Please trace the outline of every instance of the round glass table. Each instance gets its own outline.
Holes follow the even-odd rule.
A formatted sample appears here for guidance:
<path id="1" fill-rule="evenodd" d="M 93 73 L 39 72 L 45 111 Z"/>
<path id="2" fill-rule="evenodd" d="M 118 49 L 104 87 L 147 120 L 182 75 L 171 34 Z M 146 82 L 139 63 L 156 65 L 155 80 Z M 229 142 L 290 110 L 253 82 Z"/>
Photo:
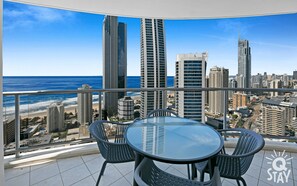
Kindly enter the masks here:
<path id="1" fill-rule="evenodd" d="M 135 121 L 132 125 L 129 126 L 125 134 L 128 145 L 136 152 L 136 156 L 135 167 L 137 167 L 143 156 L 156 160 L 169 163 L 182 164 L 189 164 L 204 161 L 216 156 L 219 153 L 223 146 L 223 140 L 220 134 L 212 128 L 206 125 L 193 120 L 177 117 L 153 117 Z"/>

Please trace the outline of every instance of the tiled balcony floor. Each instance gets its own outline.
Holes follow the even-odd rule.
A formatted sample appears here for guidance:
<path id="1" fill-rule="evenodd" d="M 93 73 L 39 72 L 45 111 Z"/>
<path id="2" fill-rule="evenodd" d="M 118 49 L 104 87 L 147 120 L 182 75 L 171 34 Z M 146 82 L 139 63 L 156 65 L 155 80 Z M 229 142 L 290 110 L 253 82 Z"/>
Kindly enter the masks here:
<path id="1" fill-rule="evenodd" d="M 100 154 L 98 155 L 89 155 L 57 160 L 50 163 L 35 165 L 19 168 L 6 169 L 5 172 L 6 186 L 25 186 L 34 185 L 47 186 L 51 185 L 58 186 L 66 186 L 70 185 L 81 186 L 86 186 L 95 185 L 102 164 L 104 160 Z M 244 176 L 248 186 L 276 185 L 297 186 L 297 153 L 286 153 L 287 157 L 285 158 L 294 157 L 289 162 L 286 167 L 291 170 L 288 181 L 288 183 L 281 183 L 277 184 L 272 181 L 268 181 L 269 176 L 267 171 L 271 166 L 265 157 L 271 157 L 272 151 L 260 151 L 254 158 L 251 166 L 248 171 Z M 132 185 L 134 163 L 125 163 L 121 164 L 107 164 L 106 170 L 99 184 L 105 186 L 111 185 L 128 186 Z M 183 177 L 187 178 L 187 172 L 186 165 L 171 165 L 162 163 L 158 163 L 157 165 L 168 172 Z M 235 180 L 222 179 L 223 186 L 231 186 L 236 185 Z M 232 151 L 231 149 L 227 149 L 227 151 Z"/>

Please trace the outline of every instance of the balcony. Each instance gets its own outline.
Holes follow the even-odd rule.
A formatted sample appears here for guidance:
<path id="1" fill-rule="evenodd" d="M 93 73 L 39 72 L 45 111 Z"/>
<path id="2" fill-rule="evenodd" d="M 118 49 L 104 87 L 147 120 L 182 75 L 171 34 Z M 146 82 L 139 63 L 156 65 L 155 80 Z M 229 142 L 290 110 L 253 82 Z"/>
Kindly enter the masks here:
<path id="1" fill-rule="evenodd" d="M 5 154 L 5 180 L 7 185 L 94 185 L 99 173 L 103 160 L 98 149 L 96 144 L 88 134 L 72 138 L 65 138 L 65 140 L 51 140 L 48 144 L 32 145 L 29 144 L 21 146 L 20 133 L 21 127 L 21 119 L 15 121 L 15 135 L 16 142 L 14 148 L 6 149 Z M 99 106 L 94 111 L 98 109 L 93 119 L 101 119 L 102 107 L 101 109 L 102 93 L 107 92 L 127 92 L 128 94 L 149 91 L 158 91 L 170 98 L 169 94 L 176 91 L 187 92 L 200 92 L 221 91 L 224 95 L 224 111 L 221 115 L 223 119 L 223 128 L 227 128 L 230 126 L 227 119 L 230 115 L 227 109 L 230 102 L 227 95 L 231 91 L 251 91 L 266 92 L 275 91 L 296 93 L 297 89 L 243 89 L 221 88 L 202 88 L 198 89 L 180 88 L 162 88 L 158 89 L 113 89 L 105 90 L 101 89 L 95 90 L 80 90 L 46 91 L 22 92 L 5 92 L 4 96 L 14 96 L 15 108 L 12 115 L 16 118 L 32 115 L 29 110 L 20 110 L 20 105 L 21 99 L 27 99 L 33 96 L 68 94 L 93 94 L 93 102 Z M 288 158 L 292 157 L 286 167 L 292 171 L 288 178 L 288 185 L 297 185 L 297 148 L 296 143 L 280 142 L 276 142 L 275 140 L 297 141 L 295 136 L 271 136 L 263 135 L 266 140 L 266 144 L 263 150 L 258 153 L 254 158 L 253 163 L 244 177 L 248 185 L 274 185 L 273 180 L 267 180 L 270 176 L 267 171 L 271 166 L 265 157 L 270 157 L 274 154 L 274 150 L 278 153 L 282 153 L 284 150 Z M 132 185 L 134 163 L 124 163 L 122 164 L 108 165 L 105 173 L 100 183 L 102 185 Z M 161 163 L 156 164 L 168 172 L 183 177 L 187 178 L 187 172 L 186 165 L 172 165 Z M 232 152 L 238 138 L 235 137 L 226 139 L 225 144 L 227 151 Z M 236 185 L 236 181 L 228 179 L 222 179 L 223 185 Z M 140 99 L 134 101 L 140 103 Z"/>
<path id="2" fill-rule="evenodd" d="M 86 145 L 80 145 L 74 150 L 75 156 L 66 158 L 59 157 L 58 153 L 66 153 L 71 149 L 65 148 L 60 148 L 60 152 L 51 152 L 47 151 L 45 155 L 35 155 L 43 152 L 37 151 L 33 153 L 24 154 L 27 158 L 19 160 L 12 161 L 9 166 L 16 166 L 13 168 L 9 168 L 5 169 L 5 179 L 8 186 L 22 185 L 26 186 L 33 185 L 41 185 L 45 186 L 52 185 L 75 185 L 79 186 L 88 185 L 94 185 L 98 177 L 101 166 L 104 160 L 99 153 L 84 155 L 83 149 L 89 149 L 89 151 L 96 151 L 96 144 L 90 144 Z M 277 184 L 272 181 L 274 180 L 266 180 L 270 177 L 267 171 L 271 166 L 265 157 L 270 157 L 274 152 L 270 150 L 263 150 L 255 155 L 252 164 L 247 173 L 243 176 L 248 185 L 258 186 L 267 185 L 285 185 L 280 182 Z M 125 186 L 132 186 L 134 163 L 123 163 L 121 164 L 108 164 L 104 175 L 101 179 L 100 184 L 104 186 L 110 185 L 114 186 L 118 185 Z M 297 153 L 286 152 L 286 156 L 294 158 L 287 164 L 287 168 L 292 171 L 288 178 L 288 183 L 285 184 L 292 186 L 297 184 Z M 160 168 L 172 174 L 182 177 L 187 178 L 187 172 L 186 165 L 172 165 L 161 163 L 156 163 Z M 223 186 L 237 186 L 236 181 L 222 178 Z M 227 151 L 232 152 L 232 148 L 226 148 Z M 81 151 L 82 155 L 79 155 L 79 151 Z M 209 180 L 207 176 L 205 180 Z M 34 155 L 34 158 L 29 158 L 33 156 Z"/>

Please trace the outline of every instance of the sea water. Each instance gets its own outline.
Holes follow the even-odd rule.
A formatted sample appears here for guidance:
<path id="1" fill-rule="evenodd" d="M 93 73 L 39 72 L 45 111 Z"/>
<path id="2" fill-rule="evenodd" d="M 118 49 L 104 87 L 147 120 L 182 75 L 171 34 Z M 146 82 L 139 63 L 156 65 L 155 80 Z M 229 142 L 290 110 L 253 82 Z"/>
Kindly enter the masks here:
<path id="1" fill-rule="evenodd" d="M 88 84 L 94 89 L 102 89 L 102 76 L 22 76 L 15 77 L 9 76 L 11 77 L 3 77 L 3 92 L 26 91 L 55 90 L 76 90 L 84 84 Z M 44 111 L 51 103 L 59 101 L 63 102 L 65 107 L 75 105 L 77 104 L 77 94 L 52 94 L 48 95 L 40 95 L 20 96 L 20 113 L 33 112 Z M 14 114 L 14 96 L 4 96 L 3 101 L 3 111 L 4 115 L 9 115 Z M 127 76 L 127 88 L 140 88 L 140 76 Z M 170 76 L 167 79 L 167 87 L 173 87 L 174 77 Z M 93 102 L 98 102 L 98 94 L 93 94 Z M 128 93 L 129 96 L 139 95 L 139 91 L 138 93 Z"/>

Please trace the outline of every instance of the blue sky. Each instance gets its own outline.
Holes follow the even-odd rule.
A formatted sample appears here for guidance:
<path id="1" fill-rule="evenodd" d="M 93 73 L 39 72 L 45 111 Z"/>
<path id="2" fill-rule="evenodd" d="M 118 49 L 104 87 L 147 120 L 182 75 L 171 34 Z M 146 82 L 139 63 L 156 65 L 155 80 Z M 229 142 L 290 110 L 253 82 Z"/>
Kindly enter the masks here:
<path id="1" fill-rule="evenodd" d="M 4 1 L 3 46 L 4 57 L 3 72 L 5 76 L 57 76 L 102 75 L 102 31 L 103 15 L 97 15 L 43 8 L 13 3 Z M 252 52 L 252 74 L 267 72 L 281 74 L 292 74 L 293 70 L 297 69 L 297 14 L 285 15 L 228 19 L 196 20 L 165 20 L 167 56 L 167 65 L 168 75 L 174 75 L 174 66 L 177 54 L 201 52 L 207 51 L 209 55 L 208 68 L 215 65 L 227 68 L 233 76 L 237 73 L 237 42 L 239 37 L 249 40 Z M 134 18 L 119 18 L 119 21 L 127 23 L 128 55 L 128 75 L 140 75 L 140 19 Z"/>

